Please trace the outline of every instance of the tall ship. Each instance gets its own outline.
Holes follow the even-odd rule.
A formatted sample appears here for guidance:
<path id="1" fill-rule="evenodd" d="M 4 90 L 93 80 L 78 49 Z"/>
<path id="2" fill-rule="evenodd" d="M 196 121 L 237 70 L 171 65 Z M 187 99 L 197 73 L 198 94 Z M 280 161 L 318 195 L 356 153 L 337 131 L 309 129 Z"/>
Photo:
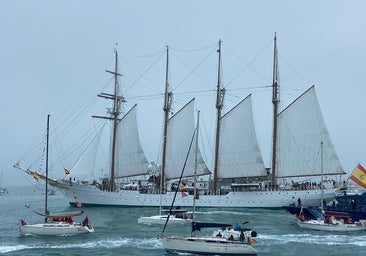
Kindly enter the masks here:
<path id="1" fill-rule="evenodd" d="M 331 184 L 324 182 L 323 176 L 345 174 L 333 145 L 322 115 L 315 91 L 315 85 L 309 88 L 283 110 L 279 112 L 279 88 L 277 64 L 277 46 L 275 35 L 274 40 L 273 81 L 272 88 L 273 117 L 272 156 L 270 169 L 265 167 L 256 134 L 252 106 L 252 96 L 248 95 L 226 113 L 222 113 L 225 91 L 221 84 L 221 39 L 218 46 L 218 69 L 216 95 L 216 124 L 214 162 L 214 169 L 209 171 L 198 146 L 187 156 L 188 149 L 195 129 L 195 98 L 191 99 L 188 103 L 173 115 L 171 115 L 171 106 L 173 94 L 168 87 L 169 47 L 166 52 L 166 77 L 163 112 L 164 118 L 162 146 L 162 162 L 154 167 L 153 175 L 139 138 L 137 119 L 137 104 L 122 116 L 120 108 L 124 101 L 119 88 L 118 55 L 115 51 L 115 71 L 107 71 L 114 76 L 114 93 L 110 94 L 104 93 L 97 95 L 111 100 L 113 104 L 108 116 L 95 116 L 112 122 L 110 167 L 109 176 L 100 180 L 87 180 L 92 170 L 90 157 L 95 155 L 100 136 L 96 136 L 90 148 L 84 152 L 88 157 L 81 157 L 64 179 L 48 179 L 49 184 L 62 190 L 71 206 L 81 202 L 83 206 L 171 206 L 176 190 L 181 190 L 173 204 L 184 207 L 192 207 L 194 196 L 196 207 L 219 207 L 278 208 L 296 202 L 300 198 L 305 205 L 320 205 L 323 198 L 328 201 L 334 199 L 336 188 Z M 320 182 L 293 182 L 282 184 L 280 180 L 291 179 L 295 180 L 301 177 L 317 177 Z M 140 177 L 146 175 L 149 179 L 137 179 L 129 184 L 119 183 L 123 178 Z M 35 173 L 17 163 L 13 166 L 31 175 Z M 176 182 L 184 169 L 183 186 L 177 187 Z M 195 175 L 205 177 L 193 185 Z"/>

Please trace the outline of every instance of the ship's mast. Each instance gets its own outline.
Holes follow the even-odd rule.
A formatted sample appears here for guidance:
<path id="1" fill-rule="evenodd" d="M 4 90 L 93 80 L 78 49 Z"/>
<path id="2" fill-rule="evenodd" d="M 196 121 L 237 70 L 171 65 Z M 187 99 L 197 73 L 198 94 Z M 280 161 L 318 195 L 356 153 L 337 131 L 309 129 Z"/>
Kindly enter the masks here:
<path id="1" fill-rule="evenodd" d="M 117 127 L 119 120 L 121 102 L 126 102 L 122 96 L 119 96 L 119 82 L 118 77 L 123 75 L 118 73 L 118 54 L 115 50 L 115 67 L 114 71 L 109 71 L 107 70 L 105 71 L 114 75 L 114 94 L 102 93 L 97 95 L 104 98 L 113 100 L 113 109 L 108 113 L 112 116 L 108 117 L 94 116 L 92 117 L 107 119 L 113 121 L 112 141 L 111 148 L 111 164 L 110 175 L 109 186 L 108 190 L 113 191 L 115 190 L 114 181 L 115 172 L 116 152 L 116 145 Z"/>
<path id="2" fill-rule="evenodd" d="M 225 92 L 225 88 L 221 89 L 221 46 L 222 42 L 220 38 L 219 43 L 219 47 L 217 51 L 219 53 L 218 60 L 218 73 L 217 86 L 216 105 L 217 113 L 216 128 L 215 149 L 214 167 L 213 188 L 213 193 L 216 194 L 218 180 L 217 182 L 218 164 L 219 149 L 220 127 L 221 113 L 223 105 L 223 103 Z"/>
<path id="3" fill-rule="evenodd" d="M 278 62 L 276 37 L 276 33 L 275 32 L 274 41 L 274 50 L 273 71 L 273 77 L 272 92 L 273 114 L 273 135 L 272 156 L 272 188 L 276 188 L 277 184 L 276 172 L 277 156 L 276 154 L 277 150 L 277 141 L 278 137 L 277 133 L 278 127 L 278 111 L 280 98 L 279 97 L 278 71 Z"/>
<path id="4" fill-rule="evenodd" d="M 167 127 L 171 105 L 172 96 L 172 92 L 169 92 L 169 62 L 169 48 L 167 45 L 167 49 L 166 51 L 167 55 L 166 60 L 166 71 L 165 90 L 164 105 L 163 109 L 164 113 L 164 119 L 163 138 L 163 142 L 162 163 L 162 167 L 161 174 L 160 178 L 162 182 L 159 183 L 162 184 L 162 188 L 160 188 L 161 193 L 165 193 L 165 183 L 166 185 L 165 178 L 166 157 L 167 137 Z"/>

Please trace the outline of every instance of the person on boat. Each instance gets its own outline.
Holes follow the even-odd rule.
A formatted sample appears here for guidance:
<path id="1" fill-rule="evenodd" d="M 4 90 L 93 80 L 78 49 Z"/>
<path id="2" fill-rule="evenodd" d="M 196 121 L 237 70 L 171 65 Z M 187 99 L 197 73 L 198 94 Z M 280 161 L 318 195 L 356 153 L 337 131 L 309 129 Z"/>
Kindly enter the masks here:
<path id="1" fill-rule="evenodd" d="M 222 237 L 222 235 L 220 231 L 216 236 L 217 237 Z"/>
<path id="2" fill-rule="evenodd" d="M 184 220 L 188 219 L 188 216 L 185 214 L 183 214 L 183 218 Z"/>
<path id="3" fill-rule="evenodd" d="M 297 201 L 298 203 L 298 207 L 301 207 L 302 203 L 300 196 Z"/>
<path id="4" fill-rule="evenodd" d="M 356 203 L 353 199 L 351 202 L 351 209 L 354 210 L 356 209 Z"/>
<path id="5" fill-rule="evenodd" d="M 229 239 L 228 237 L 228 240 L 233 241 L 234 239 L 233 235 L 230 235 Z"/>
<path id="6" fill-rule="evenodd" d="M 74 223 L 73 222 L 73 221 L 72 217 L 67 217 L 65 218 L 65 222 L 66 222 L 70 224 Z"/>
<path id="7" fill-rule="evenodd" d="M 328 214 L 325 218 L 325 223 L 330 223 L 330 216 Z"/>
<path id="8" fill-rule="evenodd" d="M 302 213 L 299 218 L 300 218 L 301 221 L 305 221 L 305 215 Z"/>
<path id="9" fill-rule="evenodd" d="M 86 216 L 83 221 L 82 225 L 84 226 L 88 226 L 89 222 L 88 217 Z"/>
<path id="10" fill-rule="evenodd" d="M 239 239 L 242 243 L 243 242 L 245 237 L 243 231 L 244 230 L 241 230 Z"/>

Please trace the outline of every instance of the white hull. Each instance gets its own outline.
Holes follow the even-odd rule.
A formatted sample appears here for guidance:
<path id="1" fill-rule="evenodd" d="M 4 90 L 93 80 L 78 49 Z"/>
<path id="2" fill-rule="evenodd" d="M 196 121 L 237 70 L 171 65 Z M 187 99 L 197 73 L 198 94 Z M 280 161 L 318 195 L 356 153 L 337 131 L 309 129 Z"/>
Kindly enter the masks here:
<path id="1" fill-rule="evenodd" d="M 222 238 L 200 237 L 188 237 L 184 238 L 174 237 L 168 237 L 162 238 L 162 242 L 164 249 L 168 252 L 176 252 L 197 254 L 212 255 L 257 255 L 256 251 L 251 245 L 243 243 L 237 242 L 231 242 L 226 239 Z"/>
<path id="2" fill-rule="evenodd" d="M 25 235 L 33 235 L 56 236 L 70 236 L 80 234 L 85 234 L 94 232 L 94 228 L 89 228 L 80 224 L 76 224 L 76 223 L 71 224 L 63 222 L 59 222 L 61 223 L 46 223 L 26 225 L 21 225 L 19 228 L 20 234 Z"/>
<path id="3" fill-rule="evenodd" d="M 292 203 L 296 203 L 299 196 L 305 205 L 320 206 L 320 202 L 322 197 L 321 190 L 284 190 L 282 191 L 258 191 L 236 192 L 230 192 L 225 195 L 200 195 L 196 202 L 196 207 L 228 207 L 263 208 L 279 208 Z M 59 188 L 64 192 L 70 204 L 75 205 L 74 192 L 79 201 L 85 206 L 157 206 L 170 207 L 174 197 L 174 192 L 168 192 L 160 197 L 160 194 L 143 194 L 136 190 L 121 190 L 117 192 L 113 192 L 103 191 L 91 185 L 82 185 L 74 184 L 70 186 L 66 183 L 58 183 Z M 175 206 L 186 207 L 191 207 L 193 204 L 193 196 L 189 195 L 182 197 L 179 193 L 175 200 Z M 323 191 L 323 197 L 326 201 L 333 200 L 335 196 L 335 189 L 327 189 Z"/>
<path id="4" fill-rule="evenodd" d="M 343 223 L 336 224 L 326 223 L 322 220 L 311 220 L 307 221 L 297 221 L 297 223 L 301 228 L 305 228 L 314 230 L 323 231 L 331 231 L 342 232 L 355 231 L 366 230 L 366 226 L 364 226 L 360 223 L 354 224 L 341 224 Z"/>
<path id="5" fill-rule="evenodd" d="M 0 188 L 0 195 L 5 194 L 9 193 L 7 192 L 9 191 L 5 188 Z"/>
<path id="6" fill-rule="evenodd" d="M 141 224 L 160 224 L 164 225 L 165 224 L 168 217 L 168 215 L 155 215 L 157 216 L 142 217 L 138 218 L 138 223 Z M 177 218 L 173 216 L 170 216 L 169 219 L 169 225 L 176 224 L 190 224 L 191 222 L 191 220 L 189 219 Z"/>

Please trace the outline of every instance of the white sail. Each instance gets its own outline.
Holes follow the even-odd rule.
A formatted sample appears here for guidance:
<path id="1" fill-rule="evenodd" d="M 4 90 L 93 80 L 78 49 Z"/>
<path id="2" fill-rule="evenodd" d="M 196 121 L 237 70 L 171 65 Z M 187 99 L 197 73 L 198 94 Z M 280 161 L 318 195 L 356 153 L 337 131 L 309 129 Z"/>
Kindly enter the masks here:
<path id="1" fill-rule="evenodd" d="M 253 117 L 251 95 L 249 95 L 221 118 L 220 143 L 218 166 L 218 178 L 250 177 L 261 176 L 265 176 L 266 172 L 263 160 L 258 143 L 254 125 L 254 121 Z"/>
<path id="2" fill-rule="evenodd" d="M 137 103 L 130 110 L 118 123 L 116 145 L 116 154 L 115 177 L 125 177 L 141 175 L 147 173 L 147 167 L 149 163 L 147 159 L 141 144 L 139 137 L 138 129 L 137 124 Z"/>
<path id="3" fill-rule="evenodd" d="M 195 99 L 193 99 L 188 103 L 173 116 L 168 121 L 167 147 L 166 152 L 166 178 L 171 179 L 180 177 L 183 167 L 195 129 L 194 112 L 195 108 L 194 107 Z M 196 149 L 193 144 L 184 170 L 184 176 L 194 176 L 194 168 Z M 210 173 L 198 148 L 197 157 L 198 164 L 197 171 L 197 175 L 202 175 Z"/>
<path id="4" fill-rule="evenodd" d="M 89 145 L 75 164 L 70 170 L 70 174 L 65 177 L 66 180 L 70 177 L 74 177 L 80 180 L 86 181 L 87 180 L 91 180 L 95 179 L 94 174 L 94 172 L 96 156 L 104 127 L 104 125 L 98 132 Z"/>
<path id="5" fill-rule="evenodd" d="M 304 93 L 278 115 L 278 142 L 277 167 L 278 177 L 314 176 L 321 175 L 321 142 L 323 142 L 323 175 L 341 174 L 345 173 L 342 168 L 338 157 L 332 142 L 322 115 L 315 91 L 314 85 Z"/>

